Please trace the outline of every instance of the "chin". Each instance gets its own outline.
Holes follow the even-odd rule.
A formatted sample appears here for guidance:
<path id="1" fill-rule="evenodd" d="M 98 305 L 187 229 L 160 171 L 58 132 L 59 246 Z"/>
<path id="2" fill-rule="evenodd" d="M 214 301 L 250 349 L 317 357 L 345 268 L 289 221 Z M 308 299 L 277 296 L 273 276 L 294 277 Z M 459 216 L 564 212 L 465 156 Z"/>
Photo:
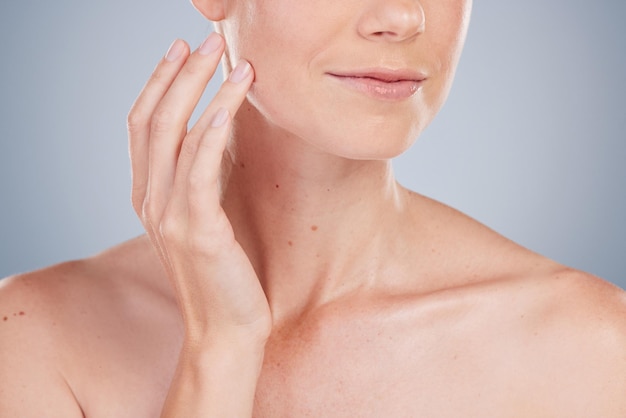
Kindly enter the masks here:
<path id="1" fill-rule="evenodd" d="M 405 117 L 397 116 L 378 116 L 354 114 L 347 114 L 336 120 L 330 130 L 328 125 L 323 124 L 316 126 L 317 136 L 309 135 L 310 141 L 328 153 L 345 158 L 359 160 L 383 160 L 395 158 L 411 147 L 426 126 L 410 114 Z"/>
<path id="2" fill-rule="evenodd" d="M 359 123 L 353 120 L 347 119 L 333 126 L 334 129 L 329 130 L 327 126 L 320 127 L 300 136 L 306 142 L 323 152 L 343 158 L 357 160 L 385 160 L 394 158 L 403 153 L 413 144 L 419 135 L 421 129 L 408 129 L 404 127 L 393 127 L 392 123 L 372 129 L 368 124 Z"/>

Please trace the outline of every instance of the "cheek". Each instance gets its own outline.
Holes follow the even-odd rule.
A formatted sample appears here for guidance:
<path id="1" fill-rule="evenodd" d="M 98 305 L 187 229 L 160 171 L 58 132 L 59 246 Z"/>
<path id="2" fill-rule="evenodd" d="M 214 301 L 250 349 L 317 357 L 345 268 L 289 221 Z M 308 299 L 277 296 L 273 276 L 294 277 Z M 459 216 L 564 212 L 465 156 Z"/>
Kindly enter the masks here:
<path id="1" fill-rule="evenodd" d="M 411 99 L 402 103 L 384 103 L 344 91 L 326 80 L 316 72 L 310 73 L 303 62 L 294 59 L 294 55 L 284 56 L 276 49 L 266 55 L 256 64 L 257 78 L 247 98 L 250 102 L 270 124 L 324 152 L 351 159 L 383 159 L 392 158 L 406 151 L 432 120 L 444 101 L 448 86 L 444 83 L 445 77 L 436 77 Z M 275 59 L 266 60 L 269 55 Z M 279 61 L 283 65 L 273 65 Z"/>
<path id="2" fill-rule="evenodd" d="M 229 21 L 236 26 L 231 34 L 236 35 L 230 39 L 238 44 L 237 48 L 243 57 L 262 57 L 265 61 L 273 52 L 288 51 L 293 53 L 299 51 L 303 45 L 310 45 L 320 33 L 320 22 L 324 22 L 324 16 L 319 14 L 319 0 L 309 1 L 277 0 L 245 0 L 233 2 L 235 9 L 230 12 L 231 17 Z"/>
<path id="3" fill-rule="evenodd" d="M 325 42 L 325 36 L 335 35 L 332 27 L 328 33 L 321 34 L 318 28 L 311 27 L 312 11 L 306 11 L 309 2 L 289 2 L 290 14 L 280 14 L 281 6 L 286 9 L 286 0 L 253 1 L 256 6 L 271 3 L 272 17 L 260 9 L 248 15 L 234 31 L 237 44 L 230 47 L 233 59 L 245 58 L 251 61 L 256 73 L 256 80 L 247 98 L 270 124 L 326 152 L 348 158 L 363 159 L 392 158 L 404 152 L 431 121 L 444 103 L 451 85 L 465 32 L 462 13 L 458 14 L 458 0 L 441 0 L 451 8 L 456 3 L 457 13 L 440 13 L 440 17 L 430 22 L 434 29 L 423 42 L 429 48 L 422 50 L 426 63 L 433 66 L 433 76 L 418 94 L 406 103 L 383 105 L 366 98 L 355 97 L 329 87 L 315 70 L 309 67 L 313 56 L 333 42 Z"/>
<path id="4" fill-rule="evenodd" d="M 283 131 L 291 137 L 308 144 L 322 152 L 350 159 L 386 159 L 395 157 L 407 149 L 431 120 L 434 114 L 430 106 L 426 105 L 423 97 L 417 97 L 413 100 L 404 104 L 393 104 L 383 105 L 370 99 L 358 97 L 327 88 L 323 83 L 315 90 L 300 88 L 295 82 L 287 91 L 281 92 L 270 85 L 257 84 L 249 95 L 249 100 L 260 112 L 269 123 Z"/>
<path id="5" fill-rule="evenodd" d="M 312 16 L 311 2 L 294 2 L 289 0 L 289 13 L 281 13 L 281 6 L 286 9 L 284 2 L 276 0 L 271 17 L 261 12 L 238 29 L 238 55 L 249 60 L 255 69 L 255 80 L 247 97 L 249 101 L 270 124 L 307 141 L 318 143 L 329 137 L 330 125 L 338 123 L 328 119 L 336 117 L 336 112 L 325 115 L 323 111 L 327 102 L 320 93 L 320 81 L 319 68 L 311 69 L 311 61 L 329 45 L 327 38 L 332 36 L 332 31 L 321 32 L 318 24 L 312 24 L 323 19 Z"/>

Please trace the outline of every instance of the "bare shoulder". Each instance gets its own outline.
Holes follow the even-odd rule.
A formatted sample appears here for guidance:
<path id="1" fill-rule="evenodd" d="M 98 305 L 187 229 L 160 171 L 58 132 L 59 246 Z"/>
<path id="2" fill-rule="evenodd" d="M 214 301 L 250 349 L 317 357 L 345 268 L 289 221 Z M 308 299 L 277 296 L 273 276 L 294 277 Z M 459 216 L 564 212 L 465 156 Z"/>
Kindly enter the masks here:
<path id="1" fill-rule="evenodd" d="M 587 273 L 571 269 L 564 269 L 563 271 L 553 274 L 541 285 L 545 290 L 547 299 L 543 301 L 549 308 L 545 310 L 545 326 L 565 341 L 569 341 L 574 348 L 571 352 L 573 358 L 580 360 L 583 352 L 596 362 L 612 363 L 610 367 L 616 371 L 621 368 L 621 384 L 626 385 L 626 292 L 613 284 Z M 604 375 L 602 379 L 608 383 L 610 375 Z"/>
<path id="2" fill-rule="evenodd" d="M 626 417 L 626 306 L 626 292 L 601 278 L 558 264 L 515 243 L 459 212 L 435 201 L 417 196 L 414 200 L 420 214 L 428 214 L 438 248 L 433 252 L 446 254 L 437 265 L 444 274 L 437 279 L 451 282 L 442 295 L 463 301 L 472 300 L 470 313 L 478 325 L 474 330 L 482 342 L 481 349 L 494 367 L 503 367 L 500 378 L 517 394 L 523 394 L 519 401 L 529 410 L 525 416 L 547 416 L 557 416 L 580 417 Z M 531 393 L 533 400 L 523 397 Z"/>
<path id="3" fill-rule="evenodd" d="M 595 352 L 601 357 L 608 359 L 607 355 L 612 354 L 617 355 L 626 368 L 626 292 L 618 287 L 602 279 L 587 273 L 564 267 L 561 271 L 551 273 L 544 278 L 533 281 L 543 296 L 537 302 L 543 309 L 543 320 L 546 328 L 551 329 L 555 334 L 574 343 L 579 342 L 579 349 L 587 345 L 590 349 L 589 354 Z"/>
<path id="4" fill-rule="evenodd" d="M 527 341 L 527 347 L 518 351 L 526 370 L 520 374 L 526 377 L 545 398 L 545 404 L 553 405 L 555 413 L 571 417 L 586 417 L 590 416 L 617 417 L 626 416 L 626 329 L 626 293 L 608 282 L 586 273 L 570 269 L 564 269 L 541 278 L 528 278 L 538 297 L 527 304 L 537 314 L 530 327 L 520 327 L 520 341 Z"/>
<path id="5" fill-rule="evenodd" d="M 559 296 L 555 305 L 559 308 L 556 313 L 565 314 L 565 319 L 574 316 L 585 324 L 592 323 L 602 329 L 604 325 L 609 326 L 613 325 L 622 331 L 626 333 L 626 291 L 596 276 L 573 269 L 566 268 L 554 273 L 543 284 L 555 298 Z"/>
<path id="6" fill-rule="evenodd" d="M 52 329 L 51 326 L 80 325 L 82 317 L 94 310 L 111 308 L 123 309 L 129 294 L 135 297 L 154 296 L 169 297 L 168 285 L 159 266 L 158 260 L 150 251 L 143 238 L 138 238 L 119 245 L 90 258 L 65 262 L 39 270 L 10 277 L 0 281 L 0 323 L 4 329 L 13 328 L 17 331 L 26 332 L 42 327 L 39 331 Z"/>
<path id="7" fill-rule="evenodd" d="M 71 389 L 58 369 L 59 364 L 63 362 L 62 353 L 54 349 L 56 342 L 54 338 L 58 305 L 50 302 L 57 296 L 64 296 L 51 287 L 51 281 L 63 281 L 68 269 L 73 267 L 67 266 L 49 269 L 4 279 L 0 284 L 0 368 L 0 411 L 0 416 L 17 416 L 32 417 L 48 415 L 54 417 L 79 417 L 83 415 Z M 61 297 L 59 305 L 65 300 Z"/>
<path id="8" fill-rule="evenodd" d="M 93 360 L 103 342 L 98 339 L 136 328 L 119 327 L 120 321 L 145 325 L 152 306 L 165 306 L 167 297 L 159 281 L 148 282 L 146 274 L 140 274 L 141 269 L 158 276 L 157 270 L 145 267 L 154 265 L 140 243 L 134 240 L 89 259 L 67 262 L 36 271 L 4 279 L 0 283 L 0 373 L 0 416 L 22 416 L 79 417 L 83 416 L 80 388 L 81 369 L 88 370 L 85 363 Z M 126 337 L 120 334 L 114 339 L 123 344 Z"/>

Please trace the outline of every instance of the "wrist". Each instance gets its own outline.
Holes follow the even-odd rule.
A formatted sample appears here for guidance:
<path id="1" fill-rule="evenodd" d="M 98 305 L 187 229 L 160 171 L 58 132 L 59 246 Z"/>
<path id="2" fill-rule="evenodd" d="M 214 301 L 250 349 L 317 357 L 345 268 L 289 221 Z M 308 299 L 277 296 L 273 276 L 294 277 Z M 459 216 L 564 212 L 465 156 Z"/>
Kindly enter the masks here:
<path id="1" fill-rule="evenodd" d="M 192 331 L 188 331 L 184 339 L 182 349 L 183 353 L 194 356 L 199 356 L 210 353 L 220 354 L 221 353 L 231 353 L 234 355 L 246 355 L 263 354 L 269 334 L 255 331 L 243 332 L 230 330 L 219 332 L 201 332 L 196 330 Z"/>
<path id="2" fill-rule="evenodd" d="M 181 366 L 196 376 L 195 380 L 199 382 L 203 380 L 203 376 L 238 376 L 243 377 L 248 376 L 255 381 L 262 367 L 265 349 L 265 342 L 247 339 L 221 338 L 218 337 L 202 341 L 196 340 L 185 340 L 181 352 L 179 361 Z"/>
<path id="3" fill-rule="evenodd" d="M 204 350 L 211 347 L 218 349 L 221 347 L 243 351 L 263 351 L 271 332 L 271 325 L 263 324 L 259 323 L 242 326 L 212 327 L 187 325 L 185 330 L 184 347 L 193 350 Z"/>
<path id="4" fill-rule="evenodd" d="M 181 352 L 177 368 L 164 409 L 164 416 L 199 416 L 198 411 L 210 411 L 204 416 L 251 416 L 256 385 L 263 366 L 265 342 L 245 337 L 221 334 L 201 339 L 185 339 Z"/>

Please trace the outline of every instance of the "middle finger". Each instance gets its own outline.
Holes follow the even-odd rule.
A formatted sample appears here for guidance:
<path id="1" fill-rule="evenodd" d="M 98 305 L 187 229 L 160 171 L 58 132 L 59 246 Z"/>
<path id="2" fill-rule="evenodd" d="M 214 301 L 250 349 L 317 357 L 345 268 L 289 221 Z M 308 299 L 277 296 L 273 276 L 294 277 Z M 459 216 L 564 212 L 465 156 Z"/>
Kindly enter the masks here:
<path id="1" fill-rule="evenodd" d="M 224 49 L 224 42 L 220 35 L 212 33 L 197 50 L 192 53 L 152 115 L 150 132 L 148 182 L 148 193 L 150 217 L 152 221 L 157 222 L 166 206 L 170 193 L 174 177 L 180 144 L 186 132 L 186 127 L 193 110 L 197 105 L 207 84 L 214 74 Z"/>

